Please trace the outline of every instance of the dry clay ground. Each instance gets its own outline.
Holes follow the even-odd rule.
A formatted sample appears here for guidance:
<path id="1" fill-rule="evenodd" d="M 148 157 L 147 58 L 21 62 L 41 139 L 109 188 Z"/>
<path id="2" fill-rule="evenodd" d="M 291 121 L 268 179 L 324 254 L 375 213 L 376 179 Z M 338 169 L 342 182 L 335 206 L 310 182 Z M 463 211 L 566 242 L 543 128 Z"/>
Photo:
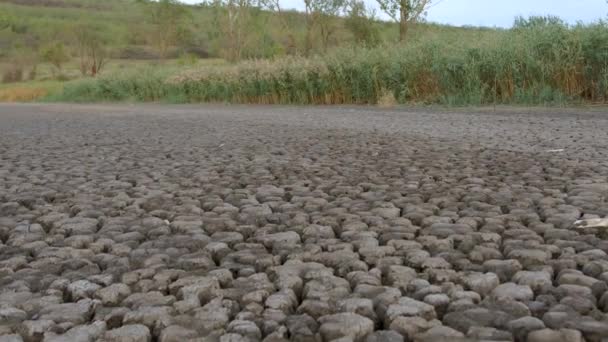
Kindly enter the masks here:
<path id="1" fill-rule="evenodd" d="M 0 341 L 338 341 L 375 342 L 463 340 L 556 342 L 565 341 L 602 341 L 608 338 L 608 241 L 599 228 L 572 228 L 576 219 L 608 216 L 608 115 L 599 111 L 554 110 L 442 111 L 336 107 L 332 108 L 121 105 L 1 105 L 0 114 Z"/>

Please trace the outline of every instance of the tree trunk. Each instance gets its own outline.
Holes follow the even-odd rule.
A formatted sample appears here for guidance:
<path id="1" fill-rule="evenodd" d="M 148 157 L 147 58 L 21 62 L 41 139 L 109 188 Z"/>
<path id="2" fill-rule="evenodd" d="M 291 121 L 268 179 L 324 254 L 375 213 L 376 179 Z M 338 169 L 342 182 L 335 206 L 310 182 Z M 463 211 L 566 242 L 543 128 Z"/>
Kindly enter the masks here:
<path id="1" fill-rule="evenodd" d="M 296 55 L 298 52 L 297 42 L 296 39 L 292 33 L 289 33 L 287 37 L 287 54 L 290 55 Z"/>
<path id="2" fill-rule="evenodd" d="M 165 39 L 164 30 L 168 30 L 168 28 L 165 28 L 159 27 L 157 32 L 158 36 L 158 45 L 159 59 L 164 60 L 166 56 L 166 43 Z"/>
<path id="3" fill-rule="evenodd" d="M 281 10 L 280 6 L 277 1 L 276 10 L 278 16 L 281 21 L 283 31 L 287 33 L 287 44 L 286 49 L 288 55 L 293 55 L 297 54 L 297 44 L 296 39 L 292 31 L 291 27 L 284 14 Z"/>
<path id="4" fill-rule="evenodd" d="M 311 52 L 313 43 L 312 40 L 313 39 L 312 34 L 313 27 L 312 23 L 312 19 L 310 18 L 311 14 L 307 14 L 306 17 L 306 26 L 305 47 L 305 52 L 306 56 L 309 56 Z"/>
<path id="5" fill-rule="evenodd" d="M 399 38 L 400 42 L 404 42 L 406 39 L 408 28 L 408 17 L 409 17 L 407 0 L 401 0 L 400 11 L 399 34 Z"/>
<path id="6" fill-rule="evenodd" d="M 227 57 L 229 62 L 236 62 L 236 38 L 234 26 L 234 17 L 235 15 L 232 8 L 228 6 L 227 12 L 228 10 L 228 33 L 227 31 L 228 39 L 228 52 Z"/>
<path id="7" fill-rule="evenodd" d="M 81 52 L 80 55 L 80 71 L 82 76 L 86 76 L 87 72 L 87 67 L 86 56 L 84 52 Z"/>
<path id="8" fill-rule="evenodd" d="M 321 21 L 320 25 L 321 35 L 322 36 L 324 52 L 327 52 L 329 48 L 330 44 L 330 37 L 331 39 L 333 32 L 334 34 L 334 29 L 331 25 L 331 22 L 328 22 L 333 19 L 331 18 L 324 18 L 321 20 L 329 20 L 326 22 Z"/>
<path id="9" fill-rule="evenodd" d="M 314 13 L 312 5 L 312 0 L 304 0 L 305 4 L 305 23 L 306 29 L 304 47 L 304 52 L 306 56 L 309 56 L 313 47 L 313 31 L 316 18 L 314 17 L 316 13 Z"/>
<path id="10" fill-rule="evenodd" d="M 329 41 L 329 32 L 327 28 L 324 24 L 321 24 L 320 27 L 321 34 L 323 45 L 323 50 L 325 53 L 328 49 Z"/>
<path id="11" fill-rule="evenodd" d="M 239 10 L 231 5 L 228 9 L 228 60 L 231 62 L 237 62 L 240 58 L 240 53 L 241 46 L 240 35 L 239 20 L 241 20 Z"/>

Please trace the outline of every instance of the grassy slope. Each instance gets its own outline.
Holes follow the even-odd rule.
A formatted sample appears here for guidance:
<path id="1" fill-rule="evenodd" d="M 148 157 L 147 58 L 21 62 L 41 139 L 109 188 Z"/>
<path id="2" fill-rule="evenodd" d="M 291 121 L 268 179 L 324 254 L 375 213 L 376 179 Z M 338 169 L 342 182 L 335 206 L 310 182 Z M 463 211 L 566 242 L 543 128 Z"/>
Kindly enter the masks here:
<path id="1" fill-rule="evenodd" d="M 25 27 L 25 32 L 18 34 L 0 30 L 0 45 L 10 44 L 41 45 L 48 41 L 62 40 L 69 44 L 71 39 L 67 33 L 73 24 L 79 21 L 83 21 L 96 27 L 105 37 L 110 50 L 116 52 L 120 49 L 130 45 L 142 46 L 146 44 L 146 29 L 142 22 L 141 9 L 131 0 L 105 0 L 101 2 L 89 0 L 52 0 L 62 3 L 62 7 L 22 5 L 13 3 L 22 1 L 41 4 L 51 0 L 0 0 L 0 11 L 19 18 L 19 24 Z M 498 32 L 492 29 L 458 28 L 440 25 L 422 25 L 414 26 L 410 32 L 411 39 L 433 38 L 439 36 L 443 37 L 446 41 L 475 42 L 491 39 Z M 219 34 L 213 11 L 208 8 L 191 6 L 192 17 L 189 24 L 194 36 L 193 41 L 209 51 L 212 56 L 219 57 Z M 256 36 L 270 35 L 270 44 L 278 44 L 285 39 L 285 33 L 278 21 L 272 14 L 262 12 L 257 15 L 256 24 L 252 29 Z M 396 25 L 389 23 L 378 23 L 382 39 L 386 41 L 396 41 L 398 32 Z M 302 15 L 290 11 L 289 16 L 297 38 L 302 41 L 304 37 L 304 19 Z M 338 44 L 350 44 L 350 34 L 340 23 L 335 38 Z M 259 37 L 249 37 L 252 45 L 261 42 Z"/>
<path id="2" fill-rule="evenodd" d="M 109 49 L 115 49 L 125 45 L 135 38 L 128 32 L 132 29 L 129 23 L 137 22 L 137 11 L 134 3 L 127 0 L 104 0 L 102 7 L 97 7 L 93 1 L 78 0 L 67 3 L 79 3 L 79 7 L 52 7 L 14 4 L 9 2 L 0 2 L 0 12 L 4 12 L 15 18 L 19 18 L 19 25 L 23 29 L 17 33 L 5 31 L 0 32 L 0 39 L 4 44 L 23 45 L 34 48 L 52 41 L 63 41 L 69 44 L 71 39 L 70 32 L 73 25 L 79 22 L 85 22 L 95 27 L 103 36 L 108 43 Z"/>

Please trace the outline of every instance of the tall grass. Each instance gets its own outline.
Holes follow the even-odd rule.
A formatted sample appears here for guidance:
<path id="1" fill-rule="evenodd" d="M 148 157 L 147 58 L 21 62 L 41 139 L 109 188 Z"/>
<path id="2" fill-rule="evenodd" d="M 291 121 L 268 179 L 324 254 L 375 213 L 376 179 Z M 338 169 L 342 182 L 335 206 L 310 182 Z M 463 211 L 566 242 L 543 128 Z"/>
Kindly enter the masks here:
<path id="1" fill-rule="evenodd" d="M 326 55 L 309 58 L 286 58 L 275 60 L 250 61 L 231 66 L 202 68 L 176 74 L 151 72 L 109 77 L 66 85 L 60 100 L 126 100 L 149 101 L 306 104 L 375 104 L 384 95 L 390 92 L 399 103 L 432 103 L 456 105 L 507 104 L 553 104 L 608 101 L 608 26 L 605 22 L 569 27 L 557 19 L 533 18 L 528 20 L 520 19 L 512 30 L 497 32 L 495 41 L 480 43 L 437 38 L 411 41 L 403 47 L 385 46 L 371 49 L 343 48 Z"/>
<path id="2" fill-rule="evenodd" d="M 129 70 L 123 71 L 96 78 L 83 79 L 66 83 L 61 93 L 55 94 L 45 100 L 52 101 L 93 102 L 102 101 L 109 101 L 113 102 L 120 101 L 143 102 L 161 101 L 184 102 L 187 100 L 182 98 L 180 94 L 173 94 L 172 91 L 178 91 L 175 87 L 169 86 L 166 82 L 167 76 L 175 72 L 175 67 L 159 66 L 139 66 Z M 180 98 L 173 101 L 171 100 L 174 95 Z"/>

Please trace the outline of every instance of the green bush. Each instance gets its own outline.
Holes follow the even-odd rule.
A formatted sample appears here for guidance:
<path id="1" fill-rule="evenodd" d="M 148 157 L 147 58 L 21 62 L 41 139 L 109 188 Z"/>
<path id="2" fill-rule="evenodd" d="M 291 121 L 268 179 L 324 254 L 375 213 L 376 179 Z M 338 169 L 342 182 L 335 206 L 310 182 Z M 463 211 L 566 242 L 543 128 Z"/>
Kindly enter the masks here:
<path id="1" fill-rule="evenodd" d="M 194 54 L 190 53 L 181 53 L 179 57 L 177 63 L 181 66 L 192 66 L 197 64 L 198 60 L 198 56 Z"/>
<path id="2" fill-rule="evenodd" d="M 169 97 L 168 88 L 165 80 L 170 69 L 166 70 L 155 67 L 147 67 L 143 68 L 135 68 L 129 71 L 124 71 L 119 74 L 95 78 L 85 79 L 69 82 L 64 87 L 63 92 L 48 100 L 56 100 L 82 102 L 101 101 L 136 101 L 147 102 L 165 100 Z"/>
<path id="3" fill-rule="evenodd" d="M 69 56 L 62 42 L 55 42 L 45 46 L 41 49 L 40 54 L 43 60 L 50 63 L 54 66 L 60 71 L 63 64 L 69 61 Z"/>

